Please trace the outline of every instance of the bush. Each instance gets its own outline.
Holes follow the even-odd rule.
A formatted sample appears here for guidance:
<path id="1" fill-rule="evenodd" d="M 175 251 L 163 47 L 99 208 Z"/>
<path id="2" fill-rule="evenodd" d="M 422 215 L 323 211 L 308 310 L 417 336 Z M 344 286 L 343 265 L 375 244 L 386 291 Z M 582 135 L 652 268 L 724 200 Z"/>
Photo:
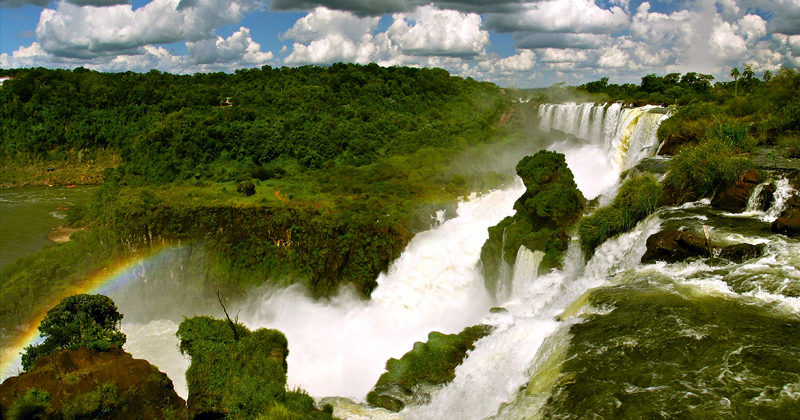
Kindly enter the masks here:
<path id="1" fill-rule="evenodd" d="M 45 339 L 42 343 L 26 347 L 22 357 L 22 366 L 25 371 L 29 371 L 39 357 L 48 355 L 59 350 L 86 346 L 98 350 L 108 349 L 112 345 L 122 347 L 126 340 L 125 334 L 119 331 L 120 323 L 123 315 L 119 313 L 115 304 L 110 298 L 100 295 L 77 294 L 65 298 L 54 307 L 49 310 L 38 328 L 41 336 Z"/>
<path id="2" fill-rule="evenodd" d="M 711 196 L 717 188 L 723 188 L 737 181 L 743 173 L 755 167 L 754 163 L 748 157 L 740 154 L 749 147 L 750 140 L 740 138 L 740 134 L 730 133 L 724 130 L 720 130 L 716 134 L 712 134 L 708 140 L 696 146 L 683 149 L 672 161 L 669 173 L 664 181 L 665 186 L 678 191 L 692 189 L 701 197 Z M 742 146 L 738 145 L 741 140 Z"/>
<path id="3" fill-rule="evenodd" d="M 67 403 L 64 408 L 63 413 L 64 420 L 96 419 L 108 417 L 123 400 L 118 389 L 113 383 L 106 383 L 100 385 L 96 390 L 85 394 Z"/>
<path id="4" fill-rule="evenodd" d="M 598 209 L 592 214 L 582 219 L 577 226 L 582 247 L 587 254 L 591 254 L 601 244 L 608 238 L 632 229 L 638 222 L 656 210 L 663 189 L 654 176 L 650 174 L 646 174 L 628 179 L 620 188 L 617 195 L 610 205 Z"/>
<path id="5" fill-rule="evenodd" d="M 50 408 L 50 396 L 48 392 L 40 390 L 31 387 L 27 392 L 10 406 L 6 414 L 7 420 L 41 420 L 46 419 Z"/>
<path id="6" fill-rule="evenodd" d="M 249 197 L 255 194 L 255 186 L 252 182 L 248 181 L 246 181 L 238 183 L 236 188 L 237 192 Z"/>

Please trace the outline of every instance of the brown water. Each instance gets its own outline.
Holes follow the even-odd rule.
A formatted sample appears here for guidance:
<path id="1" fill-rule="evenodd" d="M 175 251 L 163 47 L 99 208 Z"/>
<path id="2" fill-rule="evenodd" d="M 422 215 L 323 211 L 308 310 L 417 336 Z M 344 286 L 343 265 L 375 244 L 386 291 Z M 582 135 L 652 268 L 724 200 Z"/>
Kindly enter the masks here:
<path id="1" fill-rule="evenodd" d="M 0 190 L 0 270 L 22 257 L 33 253 L 40 249 L 54 244 L 46 238 L 52 230 L 62 224 L 66 214 L 65 208 L 88 203 L 98 186 L 81 186 L 73 188 L 57 187 L 31 187 Z"/>

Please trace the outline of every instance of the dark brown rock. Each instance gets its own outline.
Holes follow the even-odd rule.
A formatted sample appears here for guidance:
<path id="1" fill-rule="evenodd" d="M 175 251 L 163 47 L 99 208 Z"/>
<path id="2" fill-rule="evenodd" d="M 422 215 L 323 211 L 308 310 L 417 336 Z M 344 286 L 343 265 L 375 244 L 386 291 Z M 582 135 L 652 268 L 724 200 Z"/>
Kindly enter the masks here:
<path id="1" fill-rule="evenodd" d="M 642 263 L 649 263 L 657 261 L 664 261 L 670 263 L 681 261 L 691 257 L 709 257 L 708 248 L 705 239 L 701 237 L 685 231 L 669 230 L 665 230 L 652 235 L 648 238 L 646 243 L 647 249 L 641 260 Z"/>
<path id="2" fill-rule="evenodd" d="M 719 257 L 737 263 L 741 263 L 747 260 L 759 257 L 765 253 L 766 245 L 762 244 L 754 245 L 744 243 L 742 244 L 731 245 L 723 248 L 720 252 Z"/>
<path id="3" fill-rule="evenodd" d="M 764 186 L 764 187 L 759 194 L 758 199 L 759 205 L 759 209 L 766 212 L 772 205 L 775 201 L 774 194 L 776 190 L 775 184 L 771 183 Z"/>
<path id="4" fill-rule="evenodd" d="M 686 135 L 683 133 L 671 133 L 663 142 L 658 151 L 658 156 L 672 156 L 677 155 L 682 147 L 696 143 L 697 139 L 693 137 Z"/>
<path id="5" fill-rule="evenodd" d="M 718 193 L 711 202 L 712 206 L 725 211 L 738 213 L 744 211 L 747 205 L 750 196 L 753 190 L 760 182 L 760 177 L 756 171 L 750 170 L 743 174 L 739 181 Z"/>
<path id="6" fill-rule="evenodd" d="M 36 362 L 33 370 L 8 379 L 0 385 L 0 418 L 4 418 L 9 407 L 31 387 L 48 392 L 50 396 L 50 407 L 56 415 L 83 396 L 96 391 L 102 384 L 110 384 L 117 388 L 121 398 L 110 413 L 102 418 L 107 419 L 121 420 L 130 419 L 162 419 L 166 418 L 181 419 L 188 419 L 188 413 L 184 401 L 175 393 L 172 382 L 167 376 L 145 360 L 137 359 L 117 348 L 113 348 L 108 351 L 100 352 L 83 347 L 76 350 L 64 350 L 39 358 Z"/>
<path id="7" fill-rule="evenodd" d="M 698 201 L 701 197 L 693 189 L 689 188 L 681 190 L 676 190 L 665 186 L 662 191 L 662 195 L 659 202 L 659 206 L 666 206 L 679 205 L 684 203 Z"/>
<path id="8" fill-rule="evenodd" d="M 776 220 L 772 223 L 771 228 L 772 232 L 783 234 L 789 236 L 794 236 L 800 233 L 800 197 L 794 196 L 787 201 L 785 209 Z"/>

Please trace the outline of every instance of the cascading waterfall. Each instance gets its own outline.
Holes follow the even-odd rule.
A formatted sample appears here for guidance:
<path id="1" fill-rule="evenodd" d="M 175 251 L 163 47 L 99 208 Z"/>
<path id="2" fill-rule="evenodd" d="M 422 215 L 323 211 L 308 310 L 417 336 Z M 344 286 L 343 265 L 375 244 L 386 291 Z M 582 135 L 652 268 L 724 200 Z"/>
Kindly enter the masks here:
<path id="1" fill-rule="evenodd" d="M 513 271 L 512 290 L 512 296 L 517 294 L 530 282 L 534 281 L 538 275 L 539 266 L 545 254 L 540 251 L 532 251 L 524 246 L 520 246 L 517 255 Z"/>
<path id="2" fill-rule="evenodd" d="M 662 120 L 668 117 L 667 109 L 656 106 L 648 106 L 623 109 L 621 104 L 565 103 L 563 104 L 542 104 L 539 108 L 539 115 L 541 119 L 540 129 L 547 132 L 555 129 L 574 136 L 588 143 L 597 145 L 604 149 L 616 172 L 620 172 L 633 166 L 642 158 L 654 155 L 659 143 L 653 139 Z"/>

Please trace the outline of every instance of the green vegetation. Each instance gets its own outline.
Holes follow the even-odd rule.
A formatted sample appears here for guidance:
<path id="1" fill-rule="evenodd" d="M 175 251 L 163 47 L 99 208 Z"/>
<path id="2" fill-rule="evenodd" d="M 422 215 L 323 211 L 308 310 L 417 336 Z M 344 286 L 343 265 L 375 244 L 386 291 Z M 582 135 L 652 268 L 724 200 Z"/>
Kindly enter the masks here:
<path id="1" fill-rule="evenodd" d="M 386 364 L 386 372 L 382 374 L 375 386 L 374 390 L 367 395 L 367 400 L 370 404 L 388 409 L 392 411 L 399 411 L 410 401 L 421 385 L 441 385 L 451 382 L 455 377 L 455 369 L 466 357 L 467 351 L 474 349 L 474 342 L 490 333 L 491 328 L 484 325 L 477 325 L 465 329 L 458 334 L 444 334 L 433 331 L 428 336 L 428 341 L 424 343 L 420 342 L 415 343 L 413 349 L 407 353 L 400 359 L 389 359 Z"/>
<path id="2" fill-rule="evenodd" d="M 179 351 L 191 357 L 191 364 L 186 374 L 189 391 L 188 405 L 194 416 L 213 418 L 224 415 L 228 419 L 283 418 L 305 420 L 332 418 L 329 412 L 317 410 L 314 406 L 314 400 L 302 390 L 286 391 L 288 344 L 284 335 L 277 330 L 263 329 L 251 331 L 241 324 L 205 317 L 194 317 L 185 320 L 180 324 L 177 334 L 180 340 Z"/>
<path id="3" fill-rule="evenodd" d="M 39 357 L 45 356 L 59 350 L 83 347 L 99 350 L 107 350 L 111 344 L 121 348 L 126 340 L 125 334 L 119 331 L 122 317 L 113 301 L 106 296 L 98 295 L 77 294 L 65 298 L 54 307 L 48 311 L 38 328 L 41 335 L 44 339 L 42 343 L 26 347 L 22 359 L 22 366 L 25 371 L 29 371 Z"/>
<path id="4" fill-rule="evenodd" d="M 114 412 L 116 407 L 123 401 L 118 388 L 112 383 L 103 383 L 96 390 L 79 396 L 66 404 L 63 409 L 62 414 L 64 420 L 98 419 L 107 417 Z"/>
<path id="5" fill-rule="evenodd" d="M 526 191 L 514 204 L 515 214 L 506 218 L 497 225 L 489 228 L 489 238 L 482 248 L 481 253 L 482 268 L 486 287 L 492 294 L 496 293 L 500 274 L 500 268 L 503 260 L 510 265 L 514 265 L 519 247 L 524 246 L 533 251 L 543 251 L 545 255 L 540 266 L 540 271 L 560 266 L 569 241 L 566 229 L 573 225 L 582 215 L 585 203 L 585 199 L 575 183 L 573 173 L 568 169 L 564 154 L 542 150 L 531 156 L 524 157 L 516 166 L 517 173 L 523 180 L 526 186 Z"/>
<path id="6" fill-rule="evenodd" d="M 51 412 L 50 403 L 50 396 L 48 392 L 39 390 L 35 388 L 30 388 L 27 392 L 12 404 L 6 413 L 7 420 L 46 420 Z"/>
<path id="7" fill-rule="evenodd" d="M 681 190 L 692 189 L 701 197 L 710 197 L 716 190 L 730 185 L 739 180 L 742 174 L 746 171 L 754 168 L 754 164 L 745 153 L 753 150 L 754 143 L 747 133 L 747 128 L 741 125 L 723 124 L 712 128 L 704 141 L 697 145 L 686 147 L 672 160 L 670 170 L 664 182 L 666 187 L 677 191 Z"/>
<path id="8" fill-rule="evenodd" d="M 387 269 L 416 231 L 427 229 L 430 213 L 453 206 L 458 196 L 499 186 L 511 179 L 505 168 L 465 163 L 487 160 L 488 145 L 511 149 L 530 141 L 525 136 L 508 135 L 523 123 L 513 119 L 512 98 L 495 85 L 451 76 L 442 70 L 336 64 L 330 67 L 244 69 L 233 74 L 170 75 L 158 72 L 107 74 L 82 69 L 68 70 L 26 69 L 0 70 L 1 74 L 12 77 L 0 92 L 0 160 L 12 180 L 14 167 L 27 172 L 55 168 L 42 182 L 63 182 L 62 167 L 85 165 L 94 175 L 79 178 L 96 183 L 101 174 L 104 184 L 91 204 L 70 209 L 66 221 L 73 226 L 88 226 L 91 231 L 74 234 L 70 243 L 42 251 L 0 272 L 0 317 L 6 325 L 23 325 L 33 313 L 88 276 L 136 254 L 145 256 L 165 243 L 178 243 L 203 249 L 203 258 L 198 259 L 197 287 L 206 291 L 220 289 L 231 297 L 266 282 L 281 285 L 302 282 L 316 297 L 335 293 L 341 285 L 350 284 L 368 298 L 379 273 Z"/>
<path id="9" fill-rule="evenodd" d="M 662 191 L 662 187 L 653 175 L 649 174 L 629 177 L 620 188 L 615 198 L 609 206 L 599 208 L 592 214 L 581 219 L 578 225 L 578 231 L 582 247 L 586 253 L 592 254 L 597 247 L 609 238 L 632 229 L 638 222 L 654 212 L 658 206 Z"/>

